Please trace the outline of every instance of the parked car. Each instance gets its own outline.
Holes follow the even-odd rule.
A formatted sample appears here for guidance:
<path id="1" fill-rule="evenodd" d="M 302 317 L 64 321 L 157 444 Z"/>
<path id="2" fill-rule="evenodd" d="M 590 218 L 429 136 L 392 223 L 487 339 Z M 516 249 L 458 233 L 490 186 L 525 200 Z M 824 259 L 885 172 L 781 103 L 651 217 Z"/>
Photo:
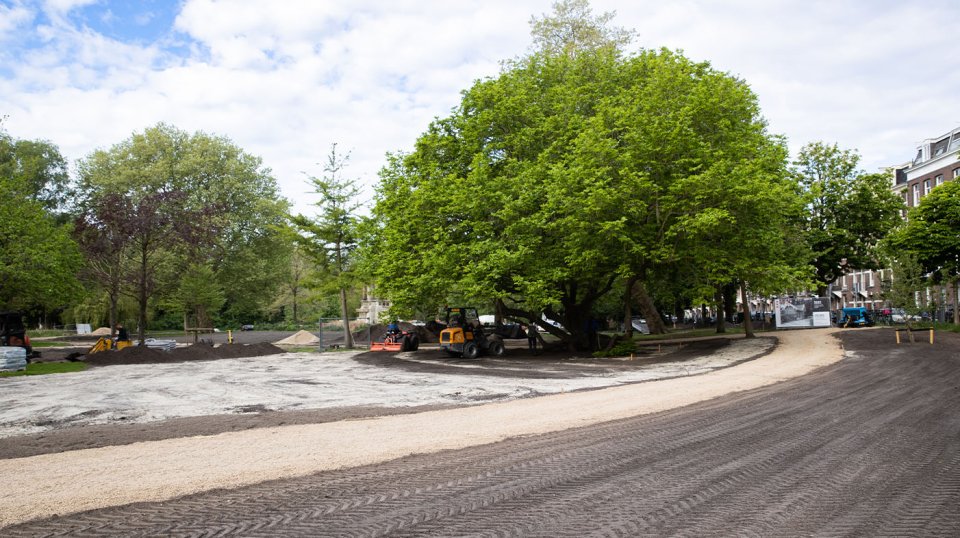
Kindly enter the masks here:
<path id="1" fill-rule="evenodd" d="M 240 330 L 243 331 L 253 331 L 254 329 L 254 325 L 250 324 L 245 324 L 241 326 Z"/>
<path id="2" fill-rule="evenodd" d="M 890 321 L 894 323 L 904 323 L 909 320 L 910 321 L 919 321 L 919 316 L 906 314 L 903 308 L 892 308 L 890 315 Z"/>

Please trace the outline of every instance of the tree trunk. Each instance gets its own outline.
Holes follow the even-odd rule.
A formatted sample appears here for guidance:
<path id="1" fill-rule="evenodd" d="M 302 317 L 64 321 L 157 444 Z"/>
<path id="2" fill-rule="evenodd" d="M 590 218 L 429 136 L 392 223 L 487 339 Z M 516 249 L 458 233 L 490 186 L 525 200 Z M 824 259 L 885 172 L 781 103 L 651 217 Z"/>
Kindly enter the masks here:
<path id="1" fill-rule="evenodd" d="M 109 321 L 111 333 L 111 338 L 116 337 L 117 313 L 117 305 L 118 301 L 117 292 L 112 290 L 108 293 L 109 297 Z"/>
<path id="2" fill-rule="evenodd" d="M 294 287 L 292 290 L 292 298 L 293 320 L 294 324 L 299 327 L 298 306 L 298 287 Z"/>
<path id="3" fill-rule="evenodd" d="M 953 324 L 960 324 L 960 274 L 953 281 L 952 292 L 953 314 Z"/>
<path id="4" fill-rule="evenodd" d="M 147 317 L 148 289 L 147 291 L 148 268 L 148 252 L 145 245 L 141 252 L 138 298 L 138 341 L 142 347 L 145 342 L 145 336 Z"/>
<path id="5" fill-rule="evenodd" d="M 725 315 L 726 311 L 724 301 L 723 286 L 718 286 L 715 291 L 716 315 L 716 333 L 725 333 Z"/>
<path id="6" fill-rule="evenodd" d="M 624 317 L 623 321 L 624 325 L 624 334 L 627 340 L 631 340 L 633 336 L 632 316 L 631 305 L 633 294 L 633 290 L 636 279 L 636 277 L 629 277 L 626 281 L 625 285 L 624 302 Z"/>
<path id="7" fill-rule="evenodd" d="M 745 281 L 741 280 L 740 285 L 742 304 L 743 317 L 744 317 L 743 325 L 745 332 L 745 338 L 754 338 L 755 336 L 752 324 L 751 312 L 748 299 L 747 301 L 747 289 Z"/>
<path id="8" fill-rule="evenodd" d="M 341 311 L 344 328 L 344 347 L 348 349 L 353 347 L 353 340 L 349 321 L 347 305 L 347 297 L 345 288 L 340 288 L 340 301 Z"/>
<path id="9" fill-rule="evenodd" d="M 637 296 L 639 300 L 640 308 L 646 321 L 651 334 L 665 334 L 666 330 L 661 317 L 652 300 L 652 299 L 646 291 L 645 286 L 643 282 L 638 282 L 636 289 Z"/>

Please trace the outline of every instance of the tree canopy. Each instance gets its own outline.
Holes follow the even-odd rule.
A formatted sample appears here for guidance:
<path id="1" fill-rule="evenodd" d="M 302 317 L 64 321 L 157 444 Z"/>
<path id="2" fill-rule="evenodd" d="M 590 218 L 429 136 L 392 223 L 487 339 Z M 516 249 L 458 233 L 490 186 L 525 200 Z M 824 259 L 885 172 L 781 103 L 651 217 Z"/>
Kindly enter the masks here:
<path id="1" fill-rule="evenodd" d="M 960 181 L 951 181 L 938 186 L 920 200 L 920 203 L 909 211 L 906 224 L 891 235 L 889 239 L 890 251 L 897 257 L 914 260 L 924 275 L 929 275 L 929 280 L 935 283 L 946 281 L 952 285 L 952 295 L 956 297 L 960 283 Z M 960 309 L 954 308 L 954 323 L 960 323 Z"/>
<path id="2" fill-rule="evenodd" d="M 47 311 L 66 307 L 77 298 L 80 288 L 75 275 L 81 264 L 79 252 L 70 237 L 70 226 L 61 223 L 57 211 L 62 206 L 61 187 L 64 181 L 65 163 L 56 148 L 47 142 L 15 139 L 0 128 L 0 309 L 15 309 Z"/>
<path id="3" fill-rule="evenodd" d="M 859 155 L 853 150 L 842 150 L 835 144 L 816 142 L 804 146 L 794 164 L 793 172 L 802 188 L 807 208 L 805 232 L 813 257 L 817 280 L 821 289 L 843 275 L 845 269 L 879 269 L 881 261 L 876 249 L 879 243 L 900 221 L 901 199 L 890 190 L 889 174 L 866 174 L 858 169 Z"/>
<path id="4" fill-rule="evenodd" d="M 278 194 L 275 181 L 258 157 L 250 156 L 225 138 L 198 133 L 189 134 L 162 123 L 135 135 L 107 150 L 98 150 L 80 162 L 78 228 L 94 247 L 99 239 L 110 237 L 121 257 L 110 258 L 116 270 L 125 275 L 123 291 L 139 300 L 141 335 L 146 326 L 147 301 L 170 297 L 184 300 L 163 303 L 187 317 L 192 314 L 194 324 L 208 324 L 211 313 L 222 308 L 226 314 L 238 317 L 259 311 L 271 302 L 284 268 L 270 260 L 282 256 L 291 246 L 280 235 L 288 205 Z M 202 295 L 190 290 L 203 283 L 210 288 Z M 181 282 L 172 277 L 181 274 L 190 277 Z M 97 249 L 87 248 L 88 255 Z"/>
<path id="5" fill-rule="evenodd" d="M 379 289 L 386 291 L 398 310 L 410 312 L 424 305 L 440 306 L 454 294 L 479 302 L 496 301 L 510 317 L 538 323 L 542 314 L 565 328 L 544 327 L 572 345 L 583 346 L 592 306 L 613 288 L 618 279 L 670 268 L 683 261 L 700 269 L 705 282 L 712 283 L 735 276 L 760 278 L 776 264 L 778 276 L 793 261 L 782 259 L 773 246 L 782 243 L 783 207 L 791 205 L 792 190 L 782 177 L 785 153 L 782 142 L 768 134 L 753 93 L 743 81 L 665 49 L 626 56 L 617 46 L 583 47 L 572 54 L 543 50 L 507 63 L 498 77 L 474 83 L 450 116 L 434 121 L 409 155 L 394 155 L 382 172 L 375 213 L 382 225 L 377 246 Z M 776 238 L 769 249 L 706 265 L 711 253 L 705 246 L 719 237 L 750 247 L 744 234 L 752 225 L 762 238 Z"/>

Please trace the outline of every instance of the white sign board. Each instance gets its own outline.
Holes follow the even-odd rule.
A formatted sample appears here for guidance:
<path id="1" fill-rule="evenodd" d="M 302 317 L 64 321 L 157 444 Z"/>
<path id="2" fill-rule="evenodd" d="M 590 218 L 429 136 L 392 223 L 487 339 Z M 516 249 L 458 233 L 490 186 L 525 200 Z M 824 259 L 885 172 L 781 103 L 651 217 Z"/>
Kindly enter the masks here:
<path id="1" fill-rule="evenodd" d="M 78 335 L 87 335 L 92 332 L 91 325 L 89 324 L 77 324 L 76 329 Z"/>

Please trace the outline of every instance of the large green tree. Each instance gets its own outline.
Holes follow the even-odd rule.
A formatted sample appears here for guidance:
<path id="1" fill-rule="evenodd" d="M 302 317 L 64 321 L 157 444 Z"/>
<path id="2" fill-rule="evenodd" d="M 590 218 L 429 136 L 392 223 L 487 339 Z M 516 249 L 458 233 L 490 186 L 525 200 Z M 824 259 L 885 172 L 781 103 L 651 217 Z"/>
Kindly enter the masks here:
<path id="1" fill-rule="evenodd" d="M 77 247 L 70 237 L 70 226 L 62 224 L 58 211 L 62 201 L 57 194 L 64 183 L 63 160 L 56 148 L 47 142 L 18 140 L 0 128 L 0 309 L 36 310 L 41 314 L 66 307 L 79 296 L 80 288 L 75 275 L 80 266 L 81 260 Z"/>
<path id="2" fill-rule="evenodd" d="M 805 232 L 809 246 L 813 254 L 818 287 L 823 294 L 827 285 L 843 275 L 845 270 L 879 269 L 881 262 L 876 249 L 880 241 L 899 223 L 902 200 L 891 191 L 889 174 L 867 174 L 858 169 L 859 155 L 853 150 L 842 150 L 836 145 L 816 142 L 804 146 L 794 164 L 793 173 L 802 188 L 807 208 Z"/>
<path id="3" fill-rule="evenodd" d="M 682 218 L 704 213 L 721 201 L 689 200 L 690 185 L 732 175 L 759 190 L 778 178 L 779 143 L 767 135 L 753 94 L 743 82 L 670 51 L 647 51 L 627 56 L 614 42 L 570 47 L 546 47 L 506 64 L 497 78 L 480 81 L 464 92 L 462 102 L 448 117 L 434 121 L 409 155 L 395 155 L 383 170 L 375 212 L 382 226 L 377 247 L 379 286 L 400 310 L 440 303 L 455 293 L 477 302 L 496 302 L 509 317 L 539 324 L 542 315 L 562 325 L 543 327 L 574 347 L 584 347 L 593 306 L 622 279 L 640 277 L 690 255 L 677 249 L 693 239 Z M 744 252 L 736 271 L 744 275 L 757 274 L 768 259 L 754 261 Z M 717 232 L 730 225 L 737 234 L 764 218 L 715 221 Z M 765 218 L 780 222 L 774 208 L 758 208 Z"/>
<path id="4" fill-rule="evenodd" d="M 956 308 L 958 290 L 960 290 L 960 181 L 951 181 L 937 187 L 921 199 L 920 203 L 909 211 L 906 225 L 892 234 L 889 241 L 890 249 L 894 256 L 902 256 L 906 253 L 910 255 L 908 259 L 914 259 L 924 274 L 930 275 L 933 282 L 944 280 L 949 286 L 954 308 L 954 323 L 960 323 L 960 308 Z M 894 279 L 898 278 L 898 273 L 894 272 Z"/>
<path id="5" fill-rule="evenodd" d="M 225 138 L 199 133 L 189 134 L 166 124 L 158 124 L 108 149 L 96 151 L 79 163 L 80 215 L 89 242 L 111 236 L 117 248 L 125 253 L 118 261 L 118 270 L 126 272 L 125 291 L 139 300 L 141 338 L 147 324 L 148 305 L 173 304 L 184 316 L 184 324 L 205 323 L 219 306 L 229 318 L 259 315 L 272 300 L 284 267 L 270 262 L 291 247 L 280 233 L 288 204 L 279 196 L 275 180 L 257 157 L 251 156 Z M 212 288 L 204 305 L 193 299 L 173 303 L 168 299 L 189 296 L 186 286 L 196 286 L 207 281 Z M 180 275 L 190 275 L 189 282 L 181 282 Z"/>

